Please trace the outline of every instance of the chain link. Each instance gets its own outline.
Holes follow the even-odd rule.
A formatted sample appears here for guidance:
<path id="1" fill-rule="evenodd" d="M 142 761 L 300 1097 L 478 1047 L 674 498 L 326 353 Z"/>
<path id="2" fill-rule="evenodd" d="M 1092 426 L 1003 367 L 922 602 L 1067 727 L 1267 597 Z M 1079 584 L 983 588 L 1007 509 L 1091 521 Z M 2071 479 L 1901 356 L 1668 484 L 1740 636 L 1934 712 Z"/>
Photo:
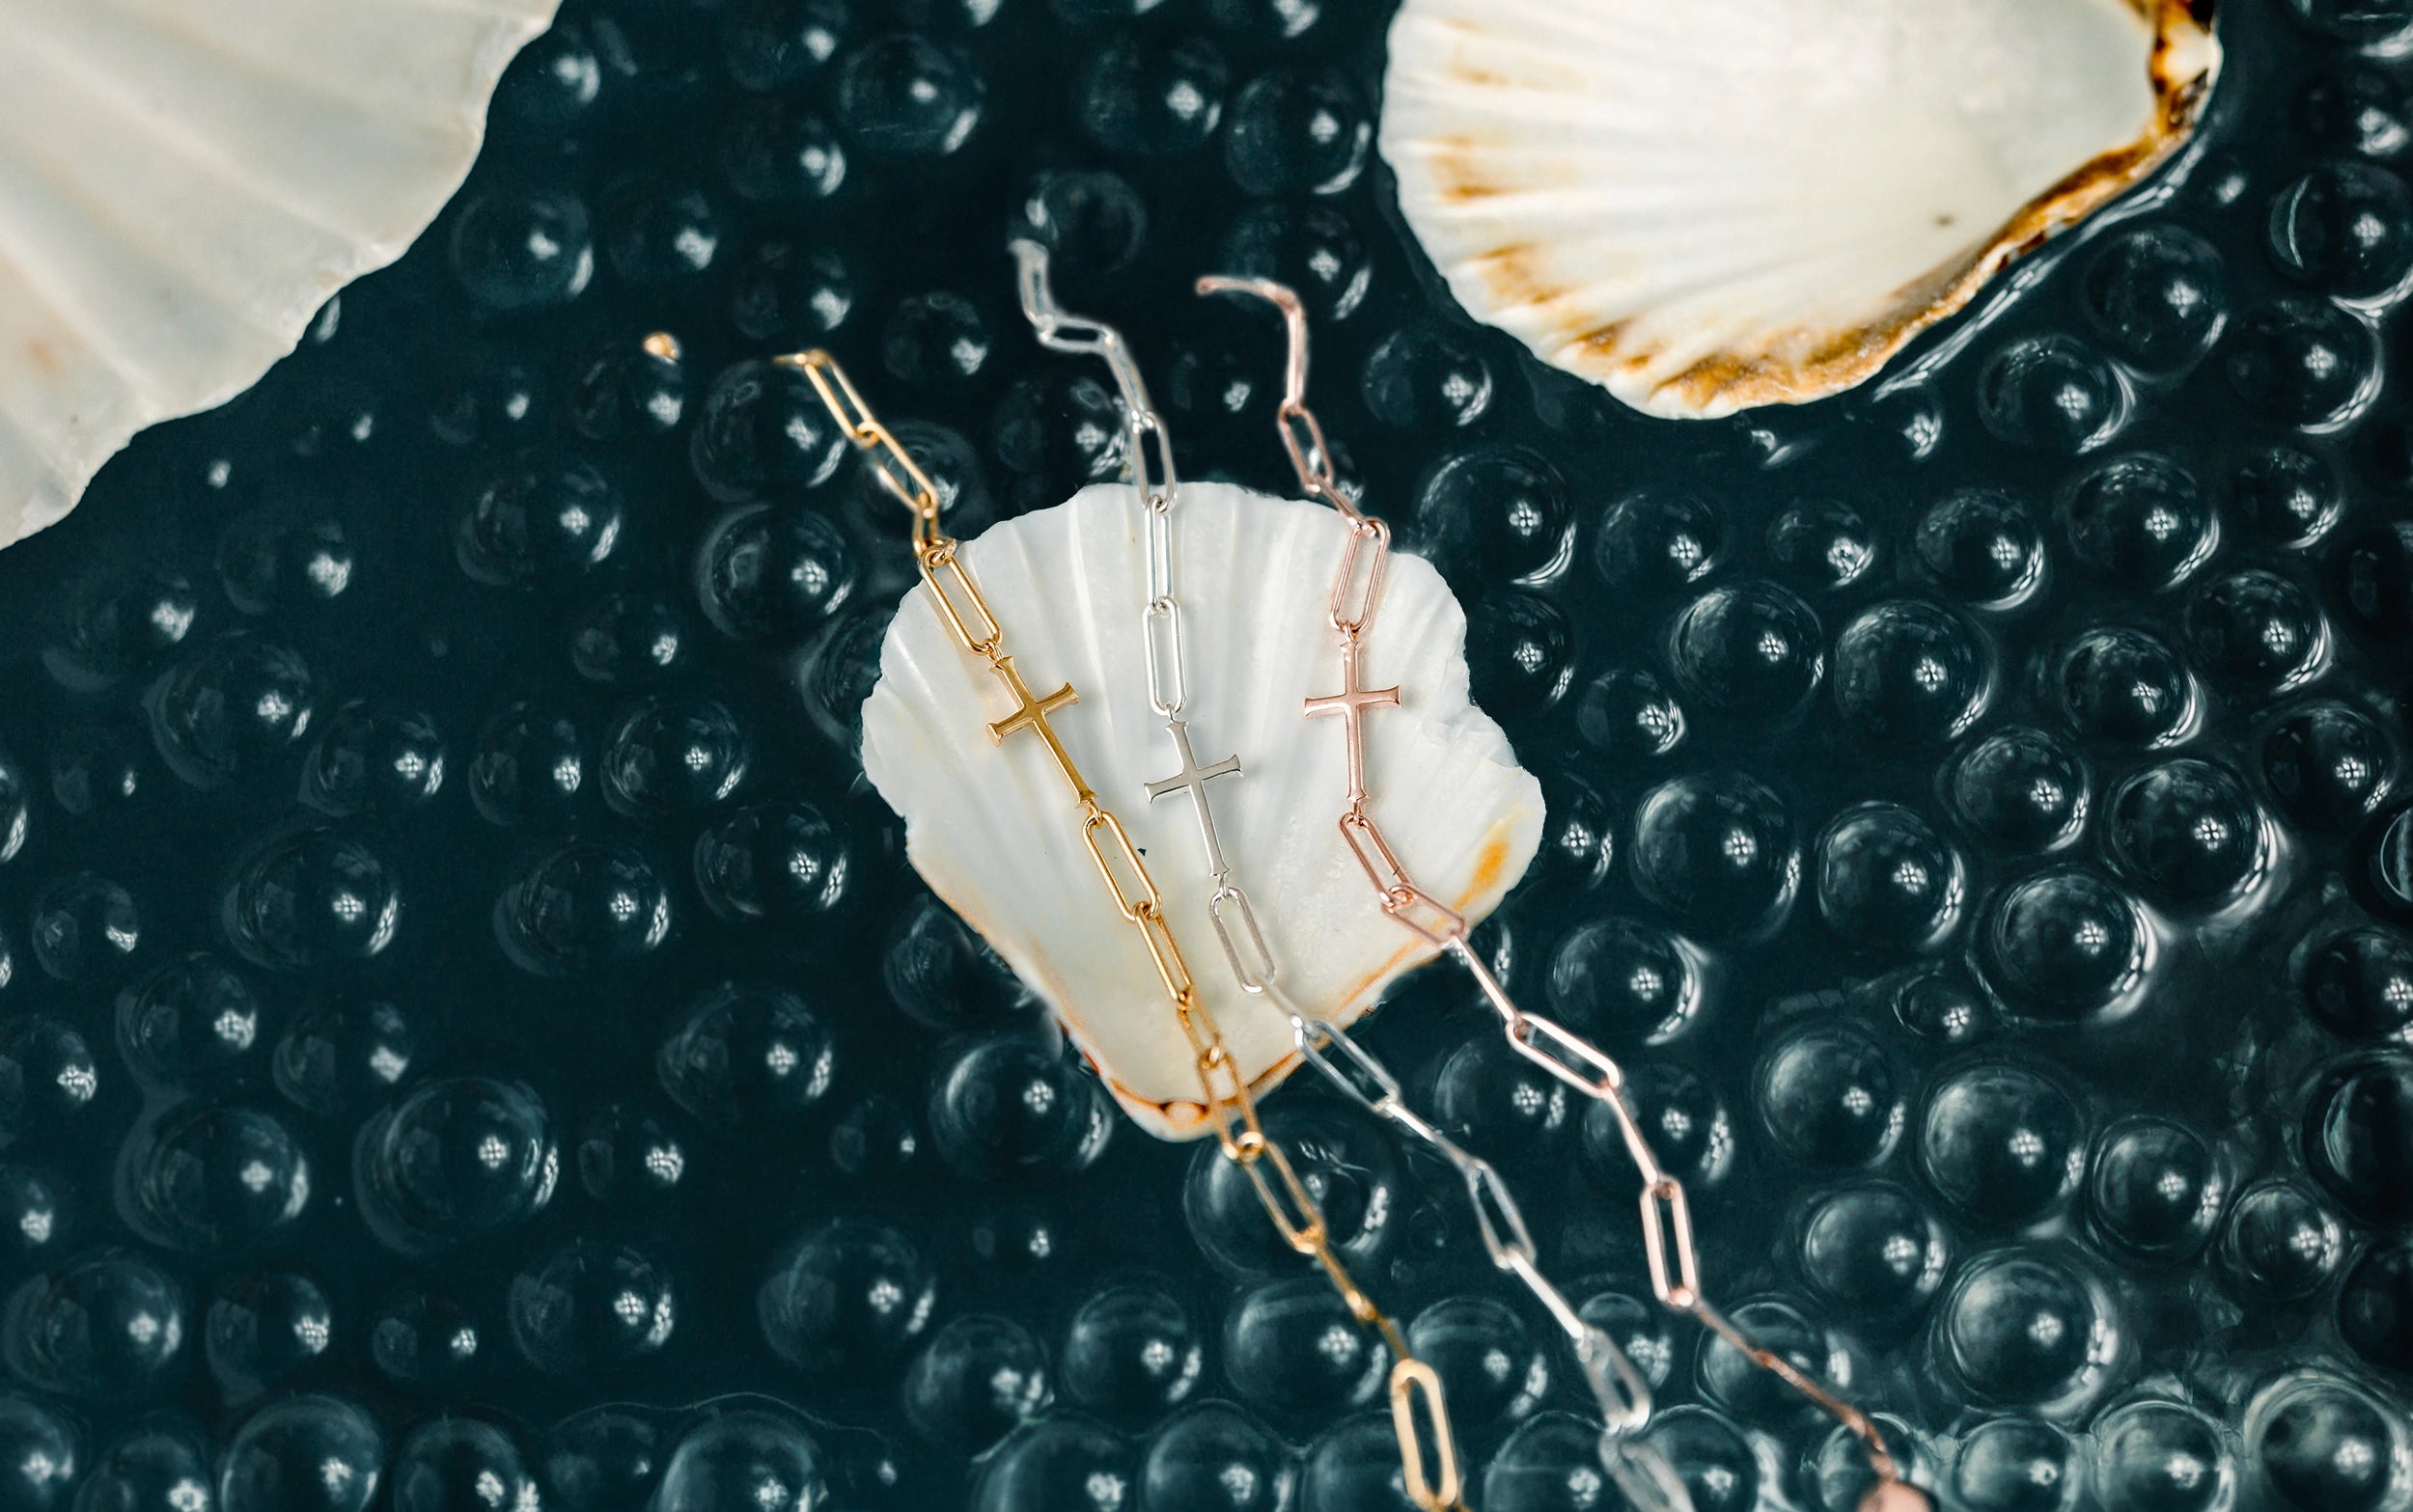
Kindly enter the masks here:
<path id="1" fill-rule="evenodd" d="M 1099 356 L 1106 364 L 1117 387 L 1125 420 L 1126 469 L 1143 504 L 1147 567 L 1142 632 L 1151 707 L 1164 720 L 1179 719 L 1186 704 L 1179 605 L 1175 582 L 1171 514 L 1179 490 L 1168 427 L 1153 407 L 1143 375 L 1124 337 L 1111 325 L 1071 314 L 1056 304 L 1048 280 L 1048 251 L 1037 241 L 1017 239 L 1009 246 L 1015 260 L 1020 306 L 1041 344 L 1054 351 Z"/>
<path id="2" fill-rule="evenodd" d="M 1329 503 L 1354 526 L 1386 530 L 1381 522 L 1362 513 L 1337 481 L 1329 448 L 1318 420 L 1305 402 L 1309 367 L 1309 345 L 1305 312 L 1289 288 L 1269 280 L 1211 275 L 1198 279 L 1194 287 L 1199 294 L 1237 293 L 1251 295 L 1274 305 L 1282 314 L 1286 327 L 1285 393 L 1277 411 L 1277 428 L 1305 494 Z"/>
<path id="3" fill-rule="evenodd" d="M 1503 1031 L 1518 1053 L 1571 1088 L 1610 1108 L 1641 1182 L 1640 1208 L 1650 1284 L 1661 1305 L 1698 1322 L 1826 1413 L 1860 1440 L 1876 1483 L 1861 1500 L 1863 1509 L 1932 1506 L 1924 1494 L 1908 1486 L 1874 1422 L 1782 1357 L 1757 1345 L 1704 1296 L 1685 1189 L 1659 1166 L 1631 1103 L 1623 1067 L 1588 1040 L 1546 1018 L 1523 1012 L 1467 944 L 1465 920 L 1415 883 L 1369 811 L 1361 720 L 1366 709 L 1398 703 L 1398 689 L 1369 693 L 1357 687 L 1359 663 L 1383 586 L 1380 565 L 1359 566 L 1370 538 L 1387 555 L 1388 536 L 1367 530 L 1366 517 L 1335 488 L 1322 430 L 1305 401 L 1307 329 L 1303 307 L 1291 290 L 1271 281 L 1211 277 L 1197 281 L 1200 294 L 1239 292 L 1273 303 L 1284 316 L 1289 351 L 1278 428 L 1302 488 L 1340 507 L 1350 526 L 1333 587 L 1331 620 L 1340 637 L 1343 692 L 1307 701 L 1307 714 L 1345 714 L 1348 784 L 1341 831 L 1375 891 L 1383 913 L 1464 964 L 1502 1021 Z M 1648 1390 L 1627 1361 L 1623 1371 L 1596 1351 L 1606 1336 L 1577 1331 L 1578 1353 L 1604 1415 L 1603 1466 L 1630 1500 L 1653 1495 L 1673 1505 L 1690 1504 L 1665 1461 L 1619 1432 L 1617 1423 L 1636 1424 L 1633 1403 L 1648 1416 Z M 1418 1119 L 1402 1119 L 1393 1096 L 1375 1110 L 1415 1132 L 1465 1173 L 1493 1262 L 1517 1274 L 1543 1294 L 1520 1219 L 1503 1225 L 1496 1207 L 1507 1196 L 1484 1167 Z M 1543 1295 L 1562 1326 L 1581 1325 L 1579 1316 Z M 1343 1079 L 1311 1058 L 1336 1084 Z"/>
<path id="4" fill-rule="evenodd" d="M 939 532 L 939 497 L 935 485 L 923 469 L 869 409 L 844 371 L 827 352 L 816 349 L 774 357 L 774 365 L 802 371 L 828 410 L 846 431 L 851 442 L 869 454 L 879 482 L 913 513 L 913 542 L 918 557 L 942 546 L 951 550 L 955 543 Z M 962 631 L 951 610 L 948 619 L 961 639 Z"/>

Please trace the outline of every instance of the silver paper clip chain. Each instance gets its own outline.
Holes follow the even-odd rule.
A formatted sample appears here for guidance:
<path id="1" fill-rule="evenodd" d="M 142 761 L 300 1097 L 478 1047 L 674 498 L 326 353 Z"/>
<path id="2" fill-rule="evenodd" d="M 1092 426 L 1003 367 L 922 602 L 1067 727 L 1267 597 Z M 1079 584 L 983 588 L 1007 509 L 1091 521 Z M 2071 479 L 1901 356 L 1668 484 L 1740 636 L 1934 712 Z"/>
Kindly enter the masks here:
<path id="1" fill-rule="evenodd" d="M 1182 770 L 1145 786 L 1151 799 L 1182 790 L 1191 797 L 1214 883 L 1208 911 L 1234 978 L 1246 993 L 1271 1003 L 1287 1016 L 1301 1058 L 1345 1098 L 1403 1133 L 1446 1163 L 1463 1181 L 1480 1237 L 1493 1265 L 1520 1280 L 1567 1337 L 1603 1419 L 1603 1464 L 1630 1503 L 1646 1512 L 1689 1512 L 1691 1500 L 1681 1480 L 1655 1448 L 1632 1437 L 1650 1418 L 1653 1404 L 1648 1381 L 1613 1338 L 1587 1319 L 1540 1271 L 1537 1248 L 1520 1209 L 1497 1170 L 1408 1107 L 1399 1081 L 1378 1059 L 1328 1019 L 1304 1015 L 1280 986 L 1274 953 L 1215 831 L 1205 783 L 1211 777 L 1241 772 L 1236 756 L 1200 767 L 1180 715 L 1184 703 L 1171 514 L 1179 491 L 1166 425 L 1150 403 L 1147 389 L 1125 340 L 1111 326 L 1070 314 L 1056 304 L 1048 281 L 1048 253 L 1035 241 L 1012 242 L 1021 306 L 1042 344 L 1054 350 L 1100 356 L 1109 365 L 1125 409 L 1130 462 L 1148 526 L 1147 630 L 1151 699 L 1175 741 Z M 1158 620 L 1170 622 L 1171 674 L 1159 679 Z M 1379 591 L 1382 555 L 1369 556 L 1368 616 Z M 1312 431 L 1291 445 L 1320 448 L 1320 433 Z"/>

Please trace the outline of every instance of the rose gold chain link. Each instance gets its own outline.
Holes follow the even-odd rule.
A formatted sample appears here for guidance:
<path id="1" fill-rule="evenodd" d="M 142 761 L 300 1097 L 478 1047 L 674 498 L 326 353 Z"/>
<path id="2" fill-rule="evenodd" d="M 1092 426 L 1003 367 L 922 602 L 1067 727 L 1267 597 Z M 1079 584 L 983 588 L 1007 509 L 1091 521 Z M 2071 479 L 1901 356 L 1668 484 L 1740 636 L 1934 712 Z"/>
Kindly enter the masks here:
<path id="1" fill-rule="evenodd" d="M 1362 743 L 1361 712 L 1374 701 L 1356 688 L 1358 667 L 1382 583 L 1380 567 L 1360 568 L 1369 519 L 1334 486 L 1324 433 L 1305 400 L 1308 334 L 1303 307 L 1290 289 L 1265 279 L 1200 278 L 1199 293 L 1242 292 L 1273 303 L 1284 316 L 1288 344 L 1285 396 L 1276 424 L 1302 488 L 1340 507 L 1350 526 L 1333 591 L 1331 621 L 1340 634 L 1344 687 L 1341 695 L 1308 701 L 1308 713 L 1346 712 L 1348 789 L 1340 827 L 1389 917 L 1468 966 L 1517 1052 L 1575 1090 L 1609 1107 L 1642 1183 L 1640 1202 L 1650 1279 L 1657 1300 L 1672 1311 L 1688 1315 L 1835 1419 L 1859 1440 L 1877 1481 L 1860 1503 L 1864 1509 L 1931 1503 L 1906 1484 L 1879 1428 L 1866 1415 L 1790 1362 L 1755 1343 L 1706 1299 L 1701 1288 L 1698 1254 L 1684 1187 L 1657 1163 L 1631 1102 L 1623 1067 L 1588 1040 L 1548 1019 L 1520 1010 L 1468 945 L 1466 921 L 1416 883 L 1372 816 Z M 1362 572 L 1370 588 L 1354 606 L 1349 596 Z M 1301 450 L 1300 437 L 1312 438 L 1313 454 Z"/>

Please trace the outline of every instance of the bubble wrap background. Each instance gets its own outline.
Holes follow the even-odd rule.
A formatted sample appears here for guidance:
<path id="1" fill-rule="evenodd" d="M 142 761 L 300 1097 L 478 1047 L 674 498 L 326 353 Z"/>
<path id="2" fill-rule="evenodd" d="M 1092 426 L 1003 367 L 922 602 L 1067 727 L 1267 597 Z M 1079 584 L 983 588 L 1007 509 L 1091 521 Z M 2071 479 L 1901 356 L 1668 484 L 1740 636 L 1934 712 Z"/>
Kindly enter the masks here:
<path id="1" fill-rule="evenodd" d="M 1479 937 L 1518 994 L 1626 1057 L 1666 1159 L 1692 1186 L 1712 1288 L 1759 1333 L 1887 1415 L 1953 1506 L 2162 1512 L 2413 1506 L 2413 827 L 2401 797 L 2413 624 L 2413 421 L 2390 382 L 2413 253 L 2402 0 L 2224 0 L 2228 69 L 2197 152 L 1848 397 L 1706 425 L 1648 423 L 1463 319 L 1401 228 L 1372 142 L 1386 7 L 1342 0 L 573 0 L 507 78 L 477 174 L 414 253 L 330 304 L 302 349 L 235 405 L 142 437 L 68 522 L 0 560 L 0 1512 L 1268 1512 L 1401 1506 L 1378 1358 L 1212 1156 L 1124 1128 L 1053 1029 L 914 880 L 851 753 L 880 633 L 911 571 L 901 521 L 773 351 L 825 343 L 943 481 L 956 532 L 1061 499 L 1123 461 L 1101 370 L 1039 352 L 1012 307 L 1004 238 L 1038 206 L 1067 302 L 1129 331 L 1193 474 L 1276 487 L 1273 323 L 1187 291 L 1210 269 L 1282 276 L 1314 307 L 1317 401 L 1350 478 L 1469 604 L 1476 691 L 1545 783 L 1553 823 L 1533 881 Z M 1522 1192 L 1551 1267 L 1660 1381 L 1658 1439 L 1704 1510 L 1849 1505 L 1857 1460 L 1736 1359 L 1646 1306 L 1632 1189 L 1609 1130 L 1512 1057 L 1458 977 L 1428 974 L 1380 1013 L 1369 1042 Z M 1269 1106 L 1364 1274 L 1445 1374 L 1482 1512 L 1612 1508 L 1561 1341 L 1486 1265 L 1452 1183 L 1303 1084 Z"/>

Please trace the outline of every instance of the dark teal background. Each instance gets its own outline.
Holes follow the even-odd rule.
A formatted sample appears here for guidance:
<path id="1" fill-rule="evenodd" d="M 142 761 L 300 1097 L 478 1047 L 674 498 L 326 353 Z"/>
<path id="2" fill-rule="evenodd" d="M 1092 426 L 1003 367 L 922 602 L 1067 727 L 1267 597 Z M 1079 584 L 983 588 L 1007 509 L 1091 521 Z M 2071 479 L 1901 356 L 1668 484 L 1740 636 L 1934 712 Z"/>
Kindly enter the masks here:
<path id="1" fill-rule="evenodd" d="M 1120 322 L 1146 364 L 1186 473 L 1280 489 L 1272 321 L 1188 291 L 1203 271 L 1263 272 L 1299 285 L 1317 318 L 1316 399 L 1351 480 L 1467 603 L 1476 691 L 1550 794 L 1551 844 L 1482 941 L 1518 995 L 1612 1045 L 1694 1196 L 1713 1292 L 1908 1432 L 1923 1475 L 1970 1506 L 2151 1508 L 2400 1506 L 2413 1339 L 2413 943 L 2399 801 L 2413 568 L 2399 301 L 2413 256 L 2403 65 L 2380 45 L 2402 7 L 2232 0 L 2217 17 L 2228 62 L 2198 148 L 2134 197 L 2030 261 L 1858 392 L 1698 425 L 1645 420 L 1463 316 L 1403 230 L 1372 142 L 1388 7 L 1311 1 L 573 0 L 507 78 L 476 173 L 415 250 L 333 302 L 300 349 L 236 403 L 139 437 L 67 522 L 0 557 L 0 1510 L 168 1507 L 188 1480 L 233 1512 L 478 1509 L 529 1496 L 573 1510 L 755 1503 L 1048 1512 L 1399 1505 L 1379 1365 L 1213 1159 L 1126 1127 L 1038 1012 L 920 889 L 852 752 L 880 629 L 912 572 L 901 518 L 771 352 L 825 344 L 943 481 L 956 532 L 1057 502 L 1122 460 L 1102 369 L 1040 352 L 1013 307 L 1006 237 L 1039 219 L 1068 305 Z M 1367 1031 L 1423 1106 L 1511 1172 L 1555 1274 L 1663 1374 L 1661 1441 L 1705 1509 L 1848 1498 L 1854 1464 L 1827 1433 L 1645 1306 L 1630 1176 L 1585 1110 L 1510 1057 L 1460 977 L 1426 973 Z M 1484 1511 L 1603 1505 L 1567 1352 L 1477 1246 L 1453 1183 L 1304 1084 L 1271 1102 L 1358 1268 L 1444 1371 Z M 2016 728 L 2061 788 L 1969 755 Z"/>

